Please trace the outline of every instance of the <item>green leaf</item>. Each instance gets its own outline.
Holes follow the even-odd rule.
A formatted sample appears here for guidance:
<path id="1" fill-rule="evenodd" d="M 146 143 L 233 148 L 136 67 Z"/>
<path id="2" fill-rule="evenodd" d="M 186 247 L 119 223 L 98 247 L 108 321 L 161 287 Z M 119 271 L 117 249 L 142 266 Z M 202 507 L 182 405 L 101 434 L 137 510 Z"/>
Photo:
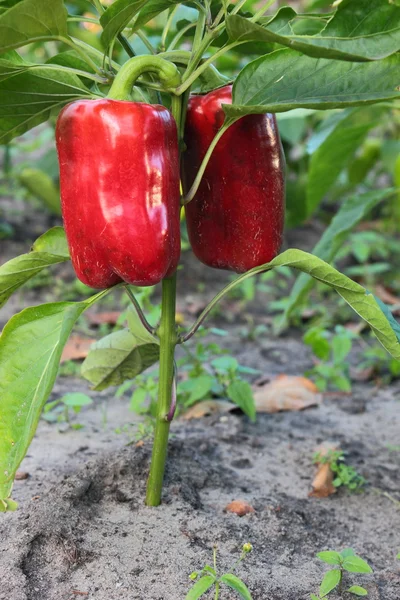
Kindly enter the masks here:
<path id="1" fill-rule="evenodd" d="M 282 8 L 273 19 L 263 22 L 263 27 L 237 15 L 232 15 L 227 18 L 227 31 L 231 41 L 257 41 L 284 45 L 312 57 L 352 61 L 361 61 L 382 59 L 394 53 L 400 49 L 400 7 L 381 0 L 343 0 L 339 5 L 337 11 L 325 26 L 323 21 L 317 21 L 317 32 L 313 35 L 295 35 L 293 31 L 296 15 L 295 11 L 287 7 Z M 303 17 L 299 22 L 304 25 Z"/>
<path id="2" fill-rule="evenodd" d="M 396 54 L 381 61 L 364 63 L 355 63 L 323 59 L 314 59 L 289 49 L 281 49 L 252 61 L 240 71 L 233 87 L 233 105 L 223 105 L 224 110 L 228 117 L 238 118 L 247 114 L 263 114 L 267 112 L 283 112 L 297 108 L 329 109 L 370 104 L 400 98 L 399 81 L 400 55 Z"/>
<path id="3" fill-rule="evenodd" d="M 0 52 L 19 47 L 33 42 L 64 38 L 68 37 L 67 28 L 67 11 L 62 0 L 24 0 L 14 6 L 0 16 Z"/>
<path id="4" fill-rule="evenodd" d="M 389 307 L 379 298 L 375 296 L 374 297 L 375 299 L 378 304 L 388 320 L 393 330 L 396 335 L 399 342 L 400 342 L 400 324 L 394 317 Z"/>
<path id="5" fill-rule="evenodd" d="M 26 309 L 11 318 L 4 328 L 0 338 L 0 501 L 9 498 L 15 473 L 21 462 L 34 435 L 42 409 L 52 389 L 58 370 L 59 363 L 64 346 L 78 317 L 95 302 L 109 292 L 106 290 L 83 302 L 77 303 L 64 302 L 47 304 Z"/>
<path id="6" fill-rule="evenodd" d="M 100 16 L 100 22 L 103 28 L 103 32 L 101 36 L 101 40 L 105 47 L 108 48 L 116 37 L 129 23 L 138 13 L 142 7 L 146 4 L 147 0 L 117 0 Z"/>
<path id="7" fill-rule="evenodd" d="M 381 123 L 383 115 L 387 108 L 377 107 L 364 107 L 346 112 L 324 141 L 312 155 L 309 167 L 307 186 L 307 216 L 311 216 L 324 196 L 330 189 L 362 143 L 369 131 Z"/>
<path id="8" fill-rule="evenodd" d="M 159 360 L 159 346 L 155 338 L 151 338 L 152 341 L 146 341 L 132 334 L 131 330 L 125 329 L 110 334 L 93 344 L 87 357 L 82 365 L 81 372 L 82 376 L 90 382 L 95 390 L 99 391 L 111 386 L 119 385 L 128 379 L 132 379 L 137 375 L 155 363 Z"/>
<path id="9" fill-rule="evenodd" d="M 233 282 L 227 285 L 214 299 L 212 305 L 216 304 L 220 298 L 251 276 L 264 272 L 276 267 L 290 266 L 308 274 L 320 281 L 333 288 L 370 327 L 384 348 L 396 359 L 400 360 L 400 344 L 395 333 L 388 320 L 375 299 L 367 290 L 338 271 L 333 267 L 316 256 L 297 249 L 290 249 L 279 255 L 269 263 L 262 265 L 251 270 L 239 277 Z"/>
<path id="10" fill-rule="evenodd" d="M 311 600 L 320 600 L 315 594 L 311 594 L 311 597 L 310 595 Z"/>
<path id="11" fill-rule="evenodd" d="M 324 562 L 328 564 L 335 565 L 340 565 L 342 560 L 341 556 L 338 552 L 334 551 L 324 551 L 317 553 L 317 557 Z"/>
<path id="12" fill-rule="evenodd" d="M 12 259 L 4 264 L 0 268 L 0 308 L 4 305 L 12 294 L 26 282 L 41 271 L 49 266 L 69 260 L 69 254 L 63 227 L 55 227 L 40 237 L 34 244 L 31 252 Z"/>
<path id="13" fill-rule="evenodd" d="M 181 0 L 149 0 L 141 10 L 134 24 L 133 31 L 136 31 L 140 29 L 159 14 L 171 7 L 181 2 Z"/>
<path id="14" fill-rule="evenodd" d="M 248 382 L 241 380 L 235 380 L 228 386 L 227 390 L 227 394 L 230 399 L 249 417 L 252 422 L 256 422 L 256 411 L 253 393 L 250 385 Z"/>
<path id="15" fill-rule="evenodd" d="M 353 594 L 357 596 L 367 596 L 368 594 L 367 590 L 365 588 L 358 586 L 352 586 L 346 591 Z"/>
<path id="16" fill-rule="evenodd" d="M 212 587 L 215 582 L 215 577 L 209 575 L 205 575 L 198 580 L 193 586 L 188 593 L 185 598 L 185 600 L 197 600 L 207 591 Z"/>
<path id="17" fill-rule="evenodd" d="M 68 245 L 64 229 L 60 226 L 55 226 L 40 236 L 34 243 L 32 247 L 32 252 L 44 252 L 60 256 L 66 259 L 70 258 Z"/>
<path id="18" fill-rule="evenodd" d="M 79 407 L 87 406 L 93 404 L 93 400 L 88 395 L 81 393 L 76 392 L 74 393 L 67 393 L 58 400 L 65 405 L 72 408 Z"/>
<path id="19" fill-rule="evenodd" d="M 334 569 L 325 573 L 325 574 L 321 583 L 319 592 L 321 597 L 325 596 L 331 592 L 341 581 L 341 571 L 338 569 Z"/>
<path id="20" fill-rule="evenodd" d="M 185 406 L 189 406 L 206 397 L 210 393 L 214 383 L 214 378 L 209 375 L 201 375 L 193 379 L 189 379 L 180 383 L 178 389 L 189 394 L 188 398 L 185 402 Z"/>
<path id="21" fill-rule="evenodd" d="M 353 549 L 351 548 L 344 548 L 340 553 L 340 555 L 344 558 L 351 556 L 355 556 L 355 553 Z"/>
<path id="22" fill-rule="evenodd" d="M 343 569 L 349 572 L 356 573 L 373 573 L 372 569 L 366 561 L 357 556 L 350 556 L 345 558 L 343 562 Z"/>
<path id="23" fill-rule="evenodd" d="M 93 95 L 83 84 L 80 79 L 63 68 L 52 65 L 32 65 L 28 63 L 18 63 L 0 58 L 0 144 L 6 143 L 15 137 L 23 133 L 48 119 L 52 111 L 59 109 L 65 104 L 80 98 L 92 97 Z"/>
<path id="24" fill-rule="evenodd" d="M 61 215 L 60 198 L 59 188 L 55 184 L 52 178 L 45 172 L 36 168 L 27 167 L 21 171 L 18 178 L 21 184 L 35 197 L 40 199 L 44 205 L 48 207 L 52 214 Z"/>
<path id="25" fill-rule="evenodd" d="M 236 576 L 232 574 L 225 574 L 220 577 L 220 581 L 228 586 L 237 592 L 243 600 L 252 600 L 252 597 L 248 589 L 244 583 Z"/>
<path id="26" fill-rule="evenodd" d="M 380 202 L 389 198 L 395 194 L 395 190 L 391 188 L 373 191 L 358 195 L 350 196 L 341 206 L 338 212 L 334 217 L 317 244 L 314 248 L 312 253 L 325 261 L 331 262 L 334 258 L 341 247 L 348 234 L 354 227 L 361 220 Z M 304 273 L 298 276 L 292 289 L 289 300 L 284 313 L 276 327 L 277 331 L 282 331 L 288 324 L 290 318 L 295 308 L 303 303 L 314 283 L 312 278 L 308 275 Z M 377 299 L 377 303 L 381 302 Z"/>
<path id="27" fill-rule="evenodd" d="M 349 337 L 339 336 L 335 336 L 332 341 L 332 348 L 334 363 L 336 365 L 340 365 L 345 359 L 351 350 L 352 346 L 352 341 Z"/>

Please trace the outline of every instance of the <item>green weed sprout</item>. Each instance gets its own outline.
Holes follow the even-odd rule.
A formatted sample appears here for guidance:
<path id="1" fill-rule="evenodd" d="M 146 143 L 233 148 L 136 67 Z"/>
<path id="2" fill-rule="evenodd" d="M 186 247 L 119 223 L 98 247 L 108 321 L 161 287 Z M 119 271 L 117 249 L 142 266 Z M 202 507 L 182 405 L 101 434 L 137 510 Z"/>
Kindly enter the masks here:
<path id="1" fill-rule="evenodd" d="M 237 562 L 223 575 L 219 575 L 217 571 L 217 546 L 215 545 L 213 549 L 213 567 L 206 565 L 201 571 L 191 573 L 189 578 L 196 582 L 185 597 L 185 600 L 197 600 L 205 595 L 205 593 L 214 587 L 215 591 L 214 600 L 220 599 L 220 591 L 221 585 L 225 585 L 237 592 L 240 598 L 244 600 L 252 600 L 252 596 L 243 581 L 233 574 L 233 572 L 243 560 L 248 553 L 252 551 L 252 545 L 249 543 L 245 543 L 242 548 L 241 556 Z"/>
<path id="2" fill-rule="evenodd" d="M 342 552 L 330 551 L 319 552 L 316 556 L 321 560 L 327 564 L 336 566 L 324 575 L 319 590 L 319 595 L 311 594 L 311 600 L 324 600 L 336 587 L 341 597 L 343 593 L 347 596 L 348 593 L 358 597 L 363 597 L 368 595 L 367 590 L 360 586 L 354 585 L 343 591 L 343 578 L 344 572 L 355 573 L 372 573 L 372 570 L 368 563 L 356 555 L 354 551 L 350 548 L 346 548 Z"/>

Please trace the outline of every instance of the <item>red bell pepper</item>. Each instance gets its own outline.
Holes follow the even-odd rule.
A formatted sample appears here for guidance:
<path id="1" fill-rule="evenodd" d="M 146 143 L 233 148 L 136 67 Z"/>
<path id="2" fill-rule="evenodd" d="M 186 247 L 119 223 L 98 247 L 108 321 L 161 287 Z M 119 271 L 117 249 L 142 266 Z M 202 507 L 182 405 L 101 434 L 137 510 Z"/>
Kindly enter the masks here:
<path id="1" fill-rule="evenodd" d="M 229 127 L 214 149 L 196 194 L 186 207 L 187 228 L 191 245 L 197 258 L 207 265 L 216 268 L 227 269 L 240 273 L 270 261 L 279 251 L 282 241 L 284 221 L 285 173 L 285 162 L 275 117 L 271 114 L 245 116 Z M 232 86 L 226 86 L 204 95 L 193 95 L 189 101 L 185 131 L 185 141 L 187 149 L 183 156 L 183 176 L 184 192 L 188 191 L 193 182 L 208 148 L 224 121 L 224 113 L 220 105 L 232 103 Z"/>
<path id="2" fill-rule="evenodd" d="M 107 99 L 81 100 L 71 103 L 62 110 L 57 122 L 56 137 L 59 158 L 62 212 L 73 265 L 79 280 L 94 288 L 106 288 L 123 281 L 133 285 L 146 286 L 155 284 L 175 271 L 180 257 L 180 198 L 178 145 L 176 124 L 170 112 L 162 106 Z"/>

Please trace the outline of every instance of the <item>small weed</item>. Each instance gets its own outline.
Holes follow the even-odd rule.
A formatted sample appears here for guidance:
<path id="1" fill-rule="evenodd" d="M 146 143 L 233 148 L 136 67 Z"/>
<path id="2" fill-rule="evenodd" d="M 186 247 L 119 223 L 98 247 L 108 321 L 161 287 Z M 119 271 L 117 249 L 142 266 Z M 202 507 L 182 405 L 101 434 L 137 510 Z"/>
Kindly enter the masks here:
<path id="1" fill-rule="evenodd" d="M 187 594 L 184 600 L 197 600 L 202 597 L 208 591 L 213 587 L 215 593 L 214 600 L 220 599 L 220 588 L 224 585 L 232 589 L 244 600 L 252 600 L 252 596 L 243 581 L 233 574 L 234 571 L 252 549 L 250 542 L 243 545 L 241 555 L 239 559 L 226 573 L 219 575 L 217 571 L 217 547 L 214 545 L 213 554 L 213 568 L 209 565 L 205 565 L 201 571 L 192 573 L 189 578 L 196 582 Z"/>
<path id="2" fill-rule="evenodd" d="M 345 594 L 351 594 L 360 597 L 369 595 L 367 590 L 361 586 L 353 585 L 343 591 L 343 577 L 345 572 L 365 574 L 373 572 L 368 563 L 356 555 L 350 547 L 341 552 L 331 551 L 327 551 L 319 552 L 316 556 L 325 563 L 330 565 L 334 565 L 334 568 L 327 572 L 324 576 L 319 589 L 319 595 L 311 594 L 310 596 L 311 600 L 324 600 L 336 587 L 341 597 Z"/>
<path id="3" fill-rule="evenodd" d="M 185 357 L 177 360 L 177 365 L 182 375 L 182 379 L 178 381 L 177 390 L 177 410 L 189 408 L 198 402 L 211 398 L 227 398 L 240 407 L 249 418 L 255 420 L 255 410 L 253 394 L 250 384 L 242 378 L 242 375 L 258 375 L 259 371 L 239 364 L 237 360 L 227 355 L 225 351 L 217 344 L 213 342 L 207 343 L 200 342 L 193 347 L 183 346 Z M 139 375 L 132 381 L 125 382 L 117 389 L 116 396 L 120 397 L 134 386 L 135 388 L 131 396 L 130 406 L 131 410 L 138 414 L 149 414 L 155 417 L 155 411 L 158 389 L 158 380 L 155 371 L 150 371 L 146 377 Z M 203 329 L 203 336 L 208 332 Z"/>
<path id="4" fill-rule="evenodd" d="M 77 393 L 69 393 L 53 401 L 46 404 L 44 408 L 43 417 L 46 421 L 53 423 L 66 423 L 71 429 L 81 429 L 83 425 L 76 423 L 72 423 L 71 420 L 70 410 L 72 410 L 74 414 L 79 414 L 83 406 L 87 406 L 93 403 L 93 400 L 85 394 L 76 392 Z"/>
<path id="5" fill-rule="evenodd" d="M 365 485 L 366 481 L 353 467 L 346 464 L 345 460 L 346 460 L 344 451 L 339 450 L 329 450 L 326 454 L 316 453 L 313 458 L 313 462 L 321 464 L 328 463 L 331 469 L 334 473 L 335 477 L 332 483 L 336 487 L 344 486 L 351 492 L 361 491 Z"/>
<path id="6" fill-rule="evenodd" d="M 356 337 L 354 333 L 341 326 L 337 326 L 333 333 L 321 327 L 313 327 L 309 329 L 303 338 L 304 343 L 310 347 L 319 361 L 312 369 L 308 370 L 305 374 L 313 379 L 318 388 L 322 391 L 328 390 L 329 386 L 345 392 L 351 392 L 351 382 L 349 376 L 349 363 L 345 360 L 352 348 L 353 341 Z"/>

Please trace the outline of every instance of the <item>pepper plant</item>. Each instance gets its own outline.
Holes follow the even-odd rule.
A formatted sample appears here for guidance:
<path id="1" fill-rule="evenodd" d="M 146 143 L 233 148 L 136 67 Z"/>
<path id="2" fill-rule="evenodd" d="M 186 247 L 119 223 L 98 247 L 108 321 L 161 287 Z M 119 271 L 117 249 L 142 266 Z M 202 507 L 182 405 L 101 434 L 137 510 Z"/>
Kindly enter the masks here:
<path id="1" fill-rule="evenodd" d="M 154 442 L 146 500 L 151 507 L 160 503 L 170 424 L 174 414 L 176 388 L 175 347 L 190 340 L 220 299 L 245 280 L 280 266 L 292 267 L 335 289 L 341 297 L 368 323 L 380 342 L 394 358 L 400 359 L 399 326 L 387 308 L 362 287 L 316 256 L 293 248 L 277 255 L 282 234 L 284 170 L 274 114 L 297 109 L 327 110 L 384 103 L 397 106 L 400 99 L 400 5 L 388 0 L 343 0 L 329 13 L 298 14 L 288 5 L 274 12 L 273 2 L 197 0 L 116 0 L 112 3 L 93 0 L 93 16 L 81 15 L 78 2 L 58 0 L 1 0 L 0 5 L 0 142 L 5 143 L 61 112 L 56 133 L 60 163 L 62 207 L 66 233 L 58 226 L 37 239 L 30 253 L 15 258 L 0 267 L 0 304 L 4 304 L 17 289 L 43 269 L 71 259 L 78 277 L 102 290 L 85 301 L 51 303 L 26 309 L 10 319 L 0 336 L 0 511 L 15 509 L 11 494 L 15 472 L 26 453 L 55 380 L 62 351 L 78 317 L 118 286 L 126 291 L 136 311 L 127 328 L 97 342 L 83 365 L 83 375 L 99 390 L 132 378 L 159 360 L 159 384 Z M 219 292 L 187 331 L 178 330 L 175 320 L 176 270 L 179 258 L 179 205 L 188 206 L 189 238 L 199 259 L 212 266 L 243 273 Z M 162 281 L 161 321 L 151 327 L 133 293 L 132 285 L 150 285 Z M 258 55 L 235 74 L 221 75 L 215 67 L 222 59 L 257 51 Z M 101 33 L 93 46 L 80 39 L 76 29 L 84 20 L 100 27 Z M 27 60 L 25 45 L 43 43 L 46 63 Z M 147 35 L 150 20 L 163 24 L 159 37 Z M 392 189 L 384 191 L 388 198 L 396 192 Z"/>

